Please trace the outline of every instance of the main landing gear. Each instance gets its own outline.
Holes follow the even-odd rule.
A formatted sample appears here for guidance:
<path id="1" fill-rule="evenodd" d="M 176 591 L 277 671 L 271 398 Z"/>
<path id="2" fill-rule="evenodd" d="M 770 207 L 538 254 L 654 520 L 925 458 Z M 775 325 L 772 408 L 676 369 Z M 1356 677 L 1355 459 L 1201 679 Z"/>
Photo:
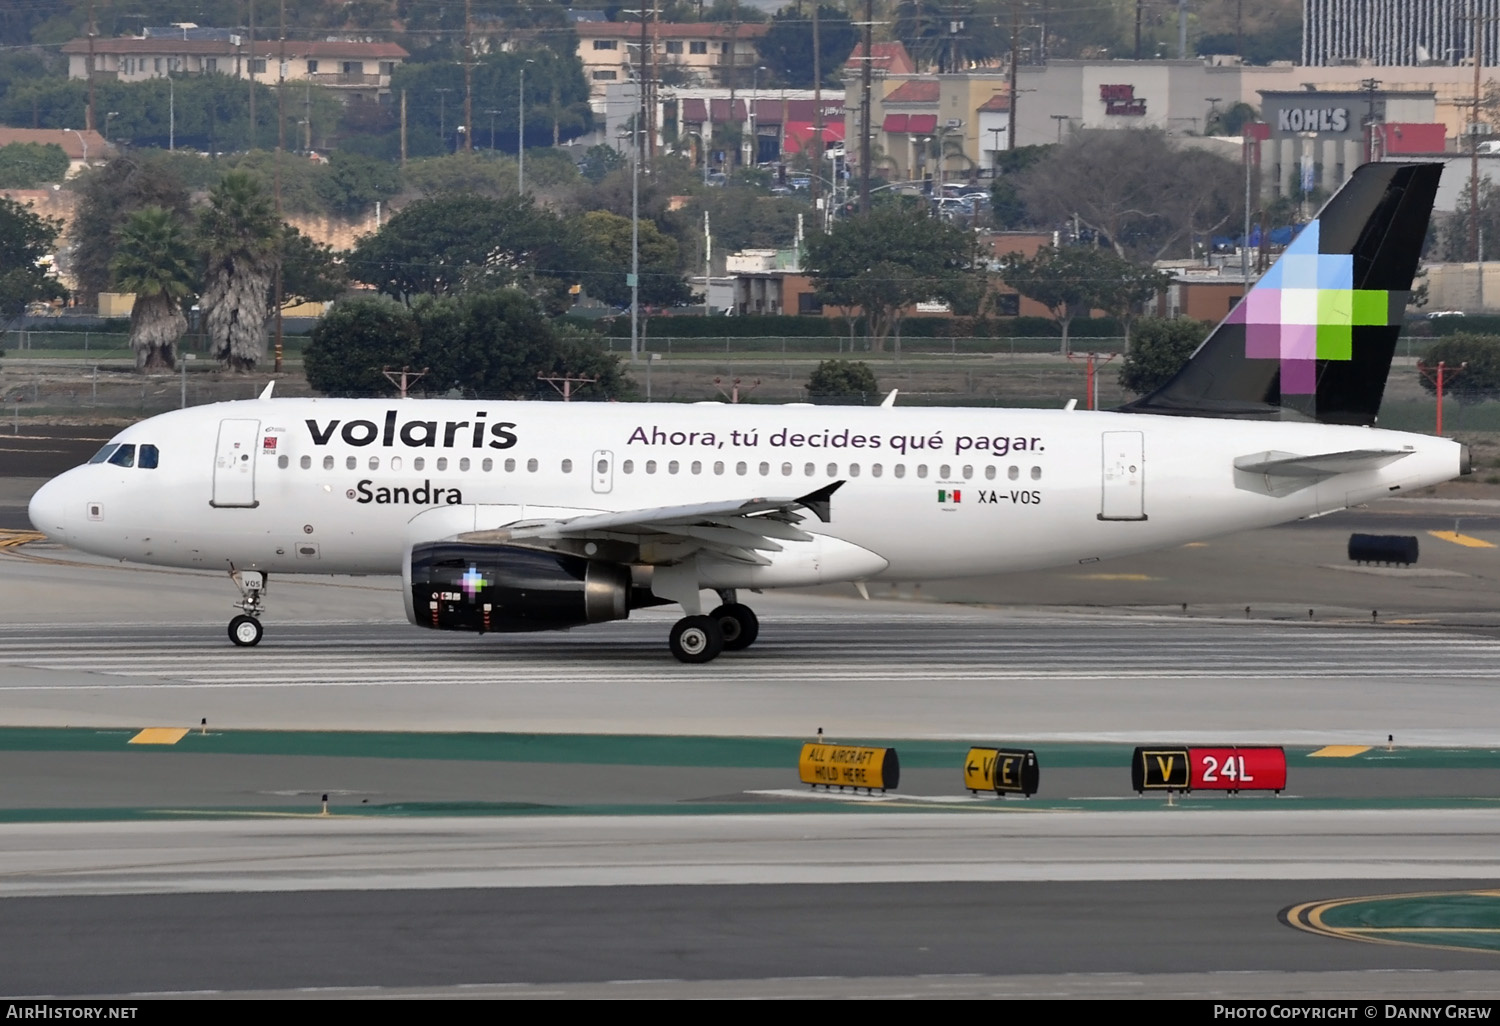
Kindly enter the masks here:
<path id="1" fill-rule="evenodd" d="M 686 663 L 707 663 L 724 651 L 736 651 L 746 649 L 757 639 L 759 631 L 758 618 L 748 606 L 738 603 L 732 590 L 719 591 L 722 604 L 707 615 L 695 615 L 684 617 L 674 625 L 669 638 L 669 646 L 676 659 Z"/>
<path id="2" fill-rule="evenodd" d="M 231 569 L 230 576 L 240 591 L 242 598 L 234 605 L 243 610 L 243 614 L 235 616 L 228 624 L 228 636 L 235 646 L 245 647 L 257 645 L 263 636 L 263 628 L 259 620 L 267 587 L 267 574 L 255 571 L 243 571 Z"/>

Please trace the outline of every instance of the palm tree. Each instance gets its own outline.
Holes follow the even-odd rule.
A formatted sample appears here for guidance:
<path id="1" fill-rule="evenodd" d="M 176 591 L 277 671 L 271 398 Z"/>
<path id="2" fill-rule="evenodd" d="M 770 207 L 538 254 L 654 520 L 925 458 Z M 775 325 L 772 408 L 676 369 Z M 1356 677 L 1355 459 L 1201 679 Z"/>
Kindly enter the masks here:
<path id="1" fill-rule="evenodd" d="M 201 302 L 205 312 L 205 329 L 215 356 L 232 370 L 249 371 L 262 356 L 264 333 L 270 305 L 269 291 L 280 257 L 281 224 L 258 180 L 247 172 L 229 172 L 210 193 L 210 203 L 201 216 L 199 232 L 206 258 L 205 287 Z"/>
<path id="2" fill-rule="evenodd" d="M 116 232 L 116 251 L 108 267 L 116 289 L 136 295 L 131 317 L 130 340 L 139 370 L 169 370 L 175 366 L 174 345 L 188 327 L 182 304 L 193 292 L 195 255 L 177 213 L 158 206 L 147 206 L 131 214 Z"/>

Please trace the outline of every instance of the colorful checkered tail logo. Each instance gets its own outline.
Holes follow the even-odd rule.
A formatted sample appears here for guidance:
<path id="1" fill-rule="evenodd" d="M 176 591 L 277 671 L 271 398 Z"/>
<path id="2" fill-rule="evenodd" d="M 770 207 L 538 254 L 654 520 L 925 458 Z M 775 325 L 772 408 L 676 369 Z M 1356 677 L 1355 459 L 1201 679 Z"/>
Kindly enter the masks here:
<path id="1" fill-rule="evenodd" d="M 1177 375 L 1164 386 L 1122 408 L 1126 412 L 1235 418 L 1315 420 L 1326 423 L 1370 425 L 1375 423 L 1443 165 L 1378 163 L 1360 166 L 1217 327 Z"/>

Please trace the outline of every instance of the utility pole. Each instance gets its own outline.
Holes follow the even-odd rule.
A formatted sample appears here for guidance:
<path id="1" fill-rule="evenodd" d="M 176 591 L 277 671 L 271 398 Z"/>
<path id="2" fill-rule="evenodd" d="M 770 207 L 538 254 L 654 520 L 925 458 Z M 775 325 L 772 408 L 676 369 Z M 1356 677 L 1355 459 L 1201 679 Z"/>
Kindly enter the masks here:
<path id="1" fill-rule="evenodd" d="M 255 56 L 255 0 L 249 0 L 248 36 L 249 40 L 249 131 L 248 148 L 253 151 L 256 147 L 256 84 L 254 68 Z"/>
<path id="2" fill-rule="evenodd" d="M 651 157 L 651 166 L 654 167 L 657 154 L 658 125 L 659 49 L 659 0 L 652 0 L 652 17 L 650 75 L 647 85 L 648 138 L 647 143 Z"/>
<path id="3" fill-rule="evenodd" d="M 1470 188 L 1470 212 L 1468 228 L 1468 247 L 1471 261 L 1479 262 L 1479 193 L 1478 162 L 1480 94 L 1480 71 L 1482 60 L 1480 25 L 1482 20 L 1478 13 L 1476 0 L 1470 0 L 1471 40 L 1472 61 L 1474 67 L 1473 90 L 1473 115 L 1470 130 L 1471 171 Z M 1482 281 L 1482 267 L 1479 272 Z"/>
<path id="4" fill-rule="evenodd" d="M 821 73 L 819 0 L 813 0 L 812 15 L 813 46 L 814 96 L 815 109 L 814 113 L 813 160 L 812 177 L 809 183 L 814 209 L 818 210 L 821 197 L 821 172 L 823 168 L 823 138 L 824 128 L 821 95 Z M 826 228 L 828 220 L 826 211 L 820 211 L 822 225 Z M 828 201 L 831 205 L 833 196 L 831 192 Z"/>
<path id="5" fill-rule="evenodd" d="M 414 372 L 407 366 L 403 366 L 399 372 L 395 371 L 388 367 L 382 369 L 382 374 L 394 385 L 398 388 L 400 398 L 407 399 L 409 387 L 428 373 L 429 368 L 424 368 L 420 371 Z"/>
<path id="6" fill-rule="evenodd" d="M 278 120 L 278 134 L 274 178 L 275 208 L 279 232 L 282 226 L 281 168 L 285 143 L 284 87 L 286 65 L 285 0 L 279 0 L 279 55 L 277 90 Z M 283 321 L 282 312 L 283 290 L 282 255 L 279 243 L 277 248 L 274 291 L 275 320 L 274 373 L 281 373 L 283 369 Z"/>
<path id="7" fill-rule="evenodd" d="M 472 152 L 473 127 L 472 122 L 472 84 L 473 48 L 471 30 L 472 23 L 471 0 L 465 0 L 464 54 L 464 82 L 465 88 L 464 111 L 464 148 L 466 152 Z"/>
<path id="8" fill-rule="evenodd" d="M 727 123 L 733 123 L 736 115 L 736 87 L 737 35 L 739 24 L 739 13 L 738 0 L 734 0 L 730 24 L 730 37 L 728 59 L 726 71 L 729 96 Z M 731 175 L 742 150 L 742 141 L 740 134 L 744 126 L 741 121 L 732 137 L 734 147 L 732 151 L 726 146 L 725 176 Z"/>
<path id="9" fill-rule="evenodd" d="M 1012 0 L 1011 9 L 1012 18 L 1009 77 L 1008 118 L 1007 130 L 1008 134 L 1008 150 L 1017 148 L 1016 131 L 1016 113 L 1018 81 L 1019 31 L 1019 0 Z"/>
<path id="10" fill-rule="evenodd" d="M 1367 110 L 1364 122 L 1364 162 L 1368 163 L 1375 159 L 1375 144 L 1377 121 L 1375 106 L 1375 98 L 1376 92 L 1381 84 L 1380 80 L 1368 78 L 1361 81 L 1361 87 L 1366 91 L 1367 99 Z"/>
<path id="11" fill-rule="evenodd" d="M 94 113 L 95 109 L 95 46 L 96 26 L 94 18 L 94 0 L 89 0 L 87 35 L 88 39 L 87 72 L 87 93 L 86 120 L 85 129 L 92 131 L 95 127 Z"/>
<path id="12" fill-rule="evenodd" d="M 407 162 L 407 132 L 408 122 L 407 91 L 404 87 L 401 91 L 400 104 L 400 166 L 405 169 Z"/>
<path id="13" fill-rule="evenodd" d="M 871 116 L 871 86 L 873 55 L 873 0 L 865 0 L 864 50 L 862 67 L 860 195 L 860 213 L 867 216 L 870 210 Z"/>

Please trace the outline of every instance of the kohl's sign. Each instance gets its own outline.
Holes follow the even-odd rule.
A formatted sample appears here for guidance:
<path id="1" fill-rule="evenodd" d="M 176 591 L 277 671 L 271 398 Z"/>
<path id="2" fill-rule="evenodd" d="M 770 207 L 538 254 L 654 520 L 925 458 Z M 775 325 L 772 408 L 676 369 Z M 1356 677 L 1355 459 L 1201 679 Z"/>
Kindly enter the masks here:
<path id="1" fill-rule="evenodd" d="M 1339 107 L 1335 108 L 1298 108 L 1282 109 L 1278 111 L 1277 120 L 1278 129 L 1283 132 L 1323 132 L 1342 133 L 1348 130 L 1350 123 L 1348 108 Z"/>

